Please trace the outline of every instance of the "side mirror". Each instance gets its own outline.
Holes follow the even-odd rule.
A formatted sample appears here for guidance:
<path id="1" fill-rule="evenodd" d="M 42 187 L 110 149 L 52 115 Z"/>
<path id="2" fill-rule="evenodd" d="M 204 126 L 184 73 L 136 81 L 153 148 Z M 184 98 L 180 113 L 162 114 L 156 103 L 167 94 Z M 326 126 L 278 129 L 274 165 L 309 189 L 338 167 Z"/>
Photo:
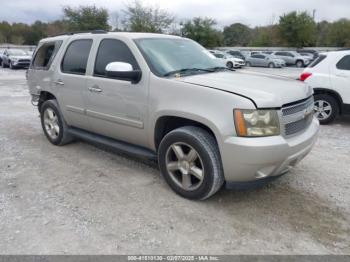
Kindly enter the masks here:
<path id="1" fill-rule="evenodd" d="M 106 75 L 109 77 L 117 79 L 126 81 L 130 81 L 135 84 L 136 83 L 137 83 L 141 80 L 142 72 L 139 70 L 133 70 L 133 68 L 131 64 L 123 62 L 112 62 L 108 64 L 107 65 L 105 69 L 106 73 Z"/>

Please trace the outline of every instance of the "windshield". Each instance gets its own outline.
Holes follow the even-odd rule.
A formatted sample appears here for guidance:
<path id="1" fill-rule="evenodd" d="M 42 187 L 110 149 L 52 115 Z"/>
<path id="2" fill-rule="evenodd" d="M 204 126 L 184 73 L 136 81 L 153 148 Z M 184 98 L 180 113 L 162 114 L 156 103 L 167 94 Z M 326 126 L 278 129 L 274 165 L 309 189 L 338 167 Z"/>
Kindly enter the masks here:
<path id="1" fill-rule="evenodd" d="M 10 49 L 12 50 L 8 50 L 9 55 L 19 56 L 23 56 L 27 55 L 25 51 L 16 49 Z"/>
<path id="2" fill-rule="evenodd" d="M 186 69 L 201 69 L 191 71 L 191 74 L 208 73 L 209 71 L 204 70 L 223 66 L 221 65 L 223 64 L 216 60 L 214 55 L 204 48 L 192 40 L 184 39 L 162 38 L 148 38 L 146 39 L 136 39 L 135 42 L 145 58 L 153 73 L 159 76 L 165 76 L 172 72 L 179 71 Z"/>

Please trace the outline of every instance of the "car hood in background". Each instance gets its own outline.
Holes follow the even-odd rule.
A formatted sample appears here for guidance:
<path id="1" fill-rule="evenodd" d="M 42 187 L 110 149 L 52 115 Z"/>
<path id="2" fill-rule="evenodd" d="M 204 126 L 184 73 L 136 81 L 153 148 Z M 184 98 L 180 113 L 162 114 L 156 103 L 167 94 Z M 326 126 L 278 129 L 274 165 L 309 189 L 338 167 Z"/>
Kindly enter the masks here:
<path id="1" fill-rule="evenodd" d="M 222 72 L 202 74 L 177 78 L 175 80 L 191 84 L 203 86 L 237 94 L 253 100 L 258 108 L 279 108 L 286 104 L 304 99 L 312 95 L 312 89 L 305 84 L 299 81 L 284 77 L 254 72 Z"/>

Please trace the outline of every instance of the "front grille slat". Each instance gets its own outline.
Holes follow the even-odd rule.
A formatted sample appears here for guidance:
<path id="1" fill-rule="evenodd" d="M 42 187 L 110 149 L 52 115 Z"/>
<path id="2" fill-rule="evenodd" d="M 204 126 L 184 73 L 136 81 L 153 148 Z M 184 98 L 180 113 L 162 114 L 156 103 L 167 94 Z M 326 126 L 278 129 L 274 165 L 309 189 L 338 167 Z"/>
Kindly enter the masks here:
<path id="1" fill-rule="evenodd" d="M 282 119 L 284 134 L 286 136 L 291 136 L 296 134 L 304 130 L 311 124 L 313 117 L 313 112 L 314 102 L 313 97 L 311 97 L 305 101 L 289 106 L 282 108 Z"/>

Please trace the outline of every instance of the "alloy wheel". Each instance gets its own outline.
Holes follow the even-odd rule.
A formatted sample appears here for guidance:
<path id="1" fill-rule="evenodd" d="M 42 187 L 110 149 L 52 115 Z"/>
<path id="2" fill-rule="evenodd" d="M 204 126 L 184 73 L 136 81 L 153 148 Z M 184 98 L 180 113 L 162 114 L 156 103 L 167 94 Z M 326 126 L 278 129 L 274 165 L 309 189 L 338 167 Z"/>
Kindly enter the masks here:
<path id="1" fill-rule="evenodd" d="M 58 121 L 58 117 L 54 110 L 48 107 L 44 112 L 44 123 L 45 129 L 50 138 L 54 140 L 59 136 L 60 129 Z"/>
<path id="2" fill-rule="evenodd" d="M 318 120 L 323 120 L 328 119 L 331 115 L 333 110 L 331 104 L 324 100 L 318 100 L 314 102 L 314 109 L 316 118 L 320 119 Z"/>
<path id="3" fill-rule="evenodd" d="M 168 149 L 166 153 L 166 167 L 171 179 L 181 188 L 187 191 L 192 191 L 198 189 L 201 185 L 204 179 L 204 167 L 203 162 L 199 154 L 194 148 L 187 144 L 182 142 L 172 144 Z"/>

